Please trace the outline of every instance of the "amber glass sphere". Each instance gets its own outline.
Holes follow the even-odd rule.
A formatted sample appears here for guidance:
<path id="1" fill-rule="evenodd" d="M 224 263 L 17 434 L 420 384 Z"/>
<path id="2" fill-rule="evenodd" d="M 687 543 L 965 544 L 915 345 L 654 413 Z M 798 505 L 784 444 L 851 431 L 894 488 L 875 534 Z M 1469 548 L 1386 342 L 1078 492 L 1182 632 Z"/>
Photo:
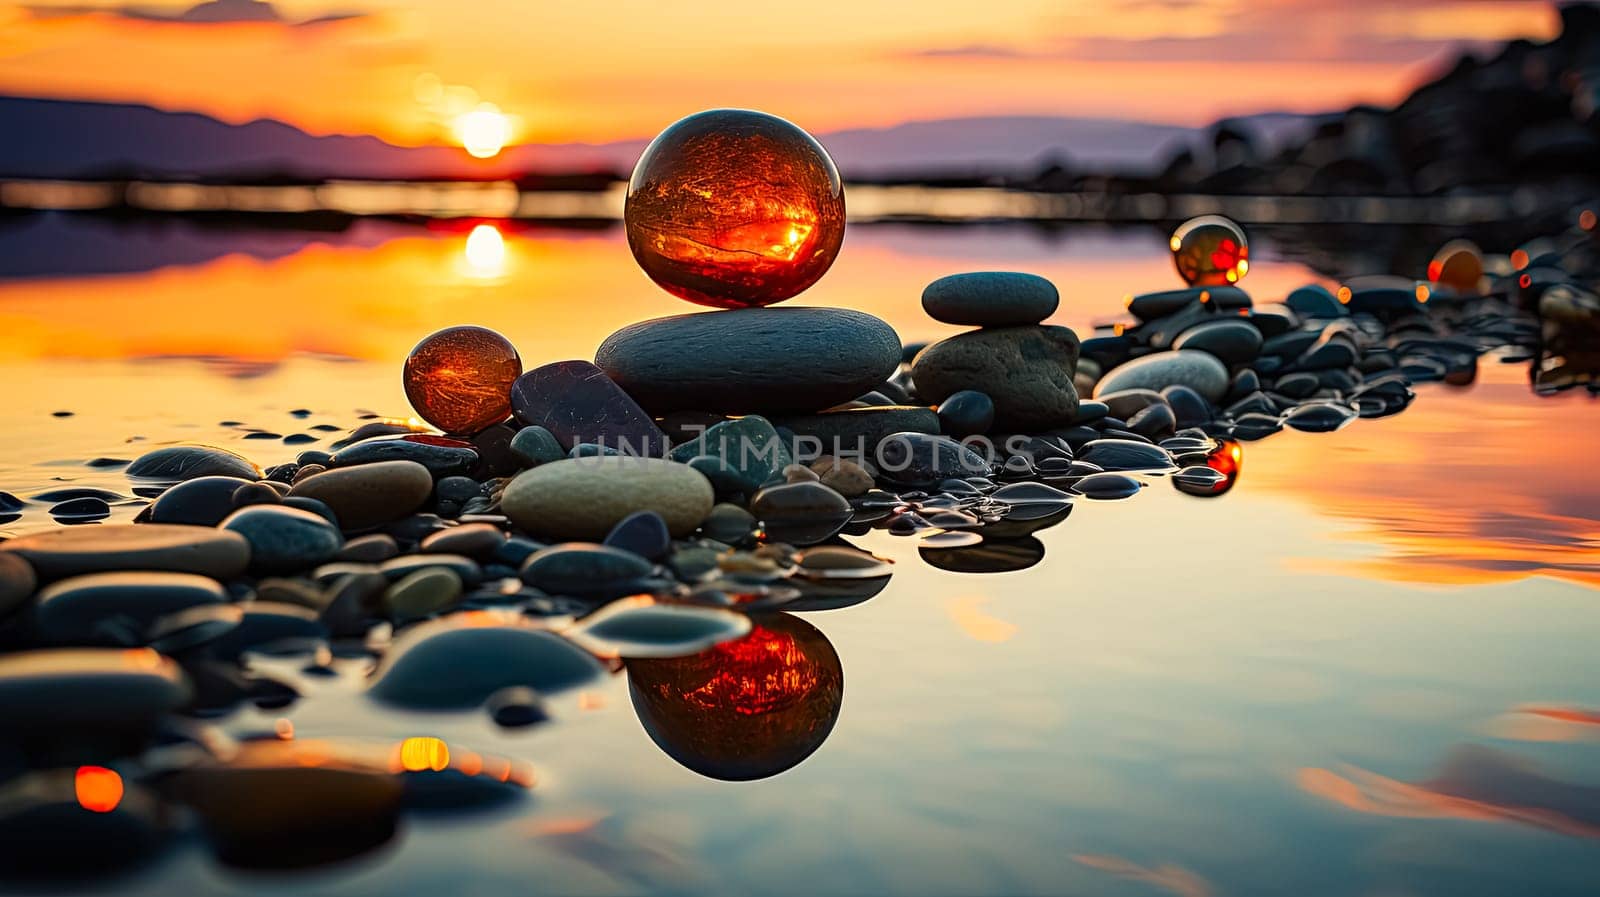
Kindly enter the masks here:
<path id="1" fill-rule="evenodd" d="M 842 702 L 843 672 L 839 657 L 821 631 L 788 613 L 753 616 L 753 626 L 748 635 L 685 658 L 626 660 L 632 702 L 647 733 L 661 749 L 685 767 L 711 778 L 743 782 L 772 776 L 799 763 L 823 744 L 837 719 Z"/>
<path id="2" fill-rule="evenodd" d="M 494 331 L 477 326 L 456 326 L 439 331 L 422 340 L 411 352 L 405 361 L 403 379 L 406 395 L 418 416 L 446 433 L 470 435 L 507 419 L 510 415 L 510 392 L 512 384 L 522 372 L 520 357 L 510 342 Z"/>
<path id="3" fill-rule="evenodd" d="M 1481 291 L 1480 282 L 1484 273 L 1484 262 L 1481 252 L 1475 244 L 1465 240 L 1454 240 L 1441 247 L 1428 266 L 1428 279 L 1463 294 L 1475 294 Z"/>
<path id="4" fill-rule="evenodd" d="M 843 239 L 845 216 L 842 182 L 835 166 L 821 145 L 801 128 L 774 116 L 747 110 L 713 110 L 692 115 L 670 126 L 652 141 L 638 161 L 629 183 L 624 216 L 629 245 L 640 266 L 662 289 L 694 303 L 724 308 L 761 307 L 797 295 L 820 279 L 834 261 Z"/>
<path id="5" fill-rule="evenodd" d="M 1243 229 L 1230 219 L 1219 215 L 1207 215 L 1192 219 L 1179 227 L 1171 237 L 1170 245 L 1178 272 L 1189 286 L 1224 286 L 1238 283 L 1248 272 L 1248 242 Z"/>

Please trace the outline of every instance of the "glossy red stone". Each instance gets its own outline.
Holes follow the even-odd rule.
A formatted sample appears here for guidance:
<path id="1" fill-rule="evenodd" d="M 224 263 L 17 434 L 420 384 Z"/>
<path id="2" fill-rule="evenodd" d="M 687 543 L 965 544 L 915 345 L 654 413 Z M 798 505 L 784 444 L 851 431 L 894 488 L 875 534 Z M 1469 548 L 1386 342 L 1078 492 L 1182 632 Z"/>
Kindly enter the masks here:
<path id="1" fill-rule="evenodd" d="M 629 183 L 624 220 L 630 248 L 641 267 L 662 289 L 694 303 L 723 308 L 760 307 L 795 296 L 819 280 L 835 260 L 844 235 L 845 213 L 841 178 L 823 147 L 802 129 L 780 118 L 749 110 L 713 110 L 690 116 L 665 129 L 643 152 Z"/>
<path id="2" fill-rule="evenodd" d="M 1249 253 L 1247 237 L 1240 225 L 1221 215 L 1207 215 L 1192 219 L 1179 227 L 1169 239 L 1175 265 L 1182 279 L 1191 286 L 1222 286 L 1236 284 L 1247 274 Z"/>
<path id="3" fill-rule="evenodd" d="M 412 351 L 405 361 L 403 378 L 406 395 L 419 417 L 446 433 L 469 435 L 506 420 L 511 414 L 510 389 L 522 369 L 519 355 L 509 341 L 494 331 L 474 326 L 458 326 L 439 331 L 423 339 Z"/>
<path id="4" fill-rule="evenodd" d="M 749 634 L 688 657 L 626 661 L 632 703 L 647 732 L 659 747 L 682 765 L 708 777 L 736 782 L 765 778 L 797 765 L 824 742 L 836 721 L 842 704 L 843 672 L 839 657 L 822 633 L 804 621 L 785 613 L 754 616 Z"/>

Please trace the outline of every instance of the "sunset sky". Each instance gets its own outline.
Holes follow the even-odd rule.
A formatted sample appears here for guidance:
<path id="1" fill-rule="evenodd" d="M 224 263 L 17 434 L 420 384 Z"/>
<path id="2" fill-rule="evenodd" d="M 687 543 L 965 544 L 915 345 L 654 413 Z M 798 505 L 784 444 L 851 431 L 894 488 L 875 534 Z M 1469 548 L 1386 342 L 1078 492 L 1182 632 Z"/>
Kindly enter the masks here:
<path id="1" fill-rule="evenodd" d="M 756 106 L 818 131 L 971 115 L 1028 114 L 1111 116 L 1196 124 L 1227 114 L 1267 110 L 1324 111 L 1359 101 L 1392 102 L 1463 43 L 1551 37 L 1558 23 L 1549 3 L 1514 0 L 1114 0 L 1010 0 L 998 4 L 957 0 L 814 0 L 798 6 L 730 2 L 447 0 L 213 0 L 195 6 L 152 2 L 125 6 L 41 0 L 27 5 L 0 5 L 0 94 L 138 102 L 238 121 L 273 116 L 316 133 L 372 133 L 398 143 L 452 142 L 452 122 L 486 102 L 513 118 L 515 142 L 605 141 L 649 135 L 685 113 L 716 106 Z"/>

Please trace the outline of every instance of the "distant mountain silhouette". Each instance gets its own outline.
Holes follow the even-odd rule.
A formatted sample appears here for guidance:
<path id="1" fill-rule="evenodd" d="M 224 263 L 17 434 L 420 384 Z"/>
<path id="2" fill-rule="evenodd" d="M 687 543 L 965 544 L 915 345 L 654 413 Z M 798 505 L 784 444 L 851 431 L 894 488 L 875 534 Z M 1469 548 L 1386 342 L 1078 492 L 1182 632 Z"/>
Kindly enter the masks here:
<path id="1" fill-rule="evenodd" d="M 149 106 L 0 96 L 0 132 L 10 136 L 0 143 L 0 177 L 65 178 L 115 178 L 144 177 L 241 180 L 347 178 L 394 179 L 472 179 L 516 177 L 540 173 L 628 172 L 647 141 L 640 139 L 601 144 L 538 144 L 513 147 L 492 160 L 476 160 L 454 147 L 400 147 L 370 136 L 314 136 L 285 123 L 266 119 L 235 126 L 201 114 L 162 111 Z M 847 178 L 894 176 L 925 172 L 1007 172 L 1051 163 L 1126 171 L 1155 170 L 1183 146 L 1203 144 L 1206 129 L 1114 119 L 1034 116 L 1004 116 L 912 122 L 885 128 L 844 130 L 819 135 Z M 1270 114 L 1242 120 L 1270 147 L 1309 130 L 1312 120 L 1305 116 Z"/>

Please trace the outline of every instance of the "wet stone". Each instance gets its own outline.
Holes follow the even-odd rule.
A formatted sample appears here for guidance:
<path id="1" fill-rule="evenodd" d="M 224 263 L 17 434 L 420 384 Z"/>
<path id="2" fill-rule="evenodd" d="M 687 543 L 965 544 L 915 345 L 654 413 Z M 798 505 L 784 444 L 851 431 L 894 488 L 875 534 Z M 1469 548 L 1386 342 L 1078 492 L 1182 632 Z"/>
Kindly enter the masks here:
<path id="1" fill-rule="evenodd" d="M 653 561 L 664 560 L 671 548 L 671 536 L 665 520 L 657 513 L 648 510 L 634 513 L 619 521 L 605 537 L 602 544 L 609 547 L 620 549 Z"/>
<path id="2" fill-rule="evenodd" d="M 1141 485 L 1138 480 L 1120 473 L 1110 472 L 1090 474 L 1078 480 L 1074 485 L 1074 490 L 1089 499 L 1104 500 L 1115 500 L 1131 497 L 1140 491 Z"/>
<path id="3" fill-rule="evenodd" d="M 372 534 L 348 540 L 334 559 L 340 561 L 377 564 L 399 555 L 399 546 L 392 536 L 385 534 Z"/>
<path id="4" fill-rule="evenodd" d="M 1212 496 L 1228 481 L 1226 475 L 1208 466 L 1187 467 L 1172 475 L 1173 484 L 1178 490 L 1187 494 L 1201 496 Z"/>
<path id="5" fill-rule="evenodd" d="M 931 485 L 945 478 L 987 475 L 991 469 L 989 462 L 981 455 L 957 441 L 946 437 L 915 433 L 899 433 L 886 438 L 878 448 L 876 460 L 882 477 L 909 487 Z"/>
<path id="6" fill-rule="evenodd" d="M 285 507 L 258 505 L 238 510 L 222 522 L 220 529 L 241 535 L 250 545 L 250 570 L 263 574 L 285 573 L 310 568 L 332 559 L 344 543 L 339 530 L 320 517 L 305 511 Z"/>
<path id="7" fill-rule="evenodd" d="M 1210 421 L 1213 415 L 1210 403 L 1196 391 L 1186 386 L 1177 385 L 1165 388 L 1161 394 L 1171 408 L 1175 427 L 1180 429 L 1199 425 Z"/>
<path id="8" fill-rule="evenodd" d="M 388 585 L 383 594 L 383 605 L 396 619 L 404 620 L 425 617 L 449 607 L 459 599 L 463 590 L 463 584 L 459 576 L 450 568 L 434 567 L 415 571 Z"/>
<path id="9" fill-rule="evenodd" d="M 713 507 L 701 525 L 700 532 L 706 538 L 730 545 L 737 546 L 744 544 L 752 537 L 759 525 L 757 519 L 748 511 L 742 507 L 729 503 L 719 503 Z"/>
<path id="10" fill-rule="evenodd" d="M 920 406 L 889 406 L 840 409 L 817 414 L 779 418 L 778 423 L 791 431 L 797 437 L 796 454 L 804 461 L 807 447 L 821 454 L 872 459 L 883 440 L 896 433 L 909 432 L 937 435 L 940 431 L 939 417 L 932 409 Z"/>
<path id="11" fill-rule="evenodd" d="M 367 694 L 383 703 L 412 710 L 465 710 L 479 707 L 492 695 L 508 687 L 524 687 L 543 694 L 558 693 L 596 680 L 604 670 L 593 657 L 552 632 L 527 627 L 466 625 L 447 619 L 410 628 L 398 638 L 378 668 Z"/>
<path id="12" fill-rule="evenodd" d="M 924 289 L 921 300 L 924 311 L 936 320 L 951 324 L 988 327 L 1036 324 L 1053 314 L 1059 303 L 1059 293 L 1051 282 L 1036 275 L 1018 272 L 973 272 L 946 276 L 933 281 Z"/>
<path id="13" fill-rule="evenodd" d="M 512 438 L 509 449 L 525 466 L 530 467 L 559 460 L 566 457 L 566 450 L 552 432 L 544 427 L 535 425 L 522 427 Z"/>
<path id="14" fill-rule="evenodd" d="M 1333 293 L 1320 285 L 1307 285 L 1294 290 L 1285 299 L 1283 304 L 1302 317 L 1328 319 L 1343 317 L 1348 317 L 1349 312 Z"/>
<path id="15" fill-rule="evenodd" d="M 433 477 L 426 466 L 413 460 L 389 460 L 363 463 L 347 467 L 337 467 L 298 481 L 291 490 L 291 496 L 317 499 L 331 508 L 342 529 L 356 531 L 367 529 L 398 519 L 423 506 L 433 489 Z M 345 450 L 351 452 L 371 443 L 360 443 Z"/>
<path id="16" fill-rule="evenodd" d="M 9 552 L 0 552 L 0 619 L 19 606 L 33 594 L 37 584 L 37 579 L 32 568 L 21 555 Z"/>
<path id="17" fill-rule="evenodd" d="M 339 449 L 332 457 L 331 466 L 335 468 L 368 465 L 378 462 L 407 461 L 418 464 L 427 469 L 434 479 L 468 474 L 480 459 L 472 444 L 460 440 L 425 434 L 408 433 L 402 435 L 384 436 L 363 440 Z"/>
<path id="18" fill-rule="evenodd" d="M 1284 417 L 1284 424 L 1292 428 L 1308 432 L 1330 432 L 1340 429 L 1356 417 L 1356 413 L 1346 406 L 1330 403 L 1312 403 L 1296 407 Z"/>
<path id="19" fill-rule="evenodd" d="M 1284 427 L 1282 421 L 1278 416 L 1252 412 L 1241 415 L 1234 422 L 1232 428 L 1233 437 L 1242 441 L 1255 441 L 1278 432 Z"/>
<path id="20" fill-rule="evenodd" d="M 980 390 L 994 402 L 996 425 L 1020 430 L 1069 425 L 1076 415 L 1078 399 L 1074 378 L 1079 352 L 1079 340 L 1071 329 L 1058 326 L 1032 326 L 987 329 L 960 334 L 934 344 L 918 356 L 911 372 L 922 400 L 940 403 L 961 390 Z"/>
<path id="21" fill-rule="evenodd" d="M 226 581 L 243 572 L 250 558 L 249 544 L 239 534 L 198 527 L 157 524 L 118 524 L 62 529 L 21 537 L 0 543 L 0 553 L 13 551 L 29 563 L 43 582 L 80 574 L 124 570 L 150 570 L 194 573 Z"/>
<path id="22" fill-rule="evenodd" d="M 567 635 L 577 643 L 598 654 L 628 658 L 682 657 L 694 654 L 748 633 L 752 625 L 748 616 L 717 608 L 656 603 L 652 600 L 641 598 L 618 601 L 597 610 L 579 621 Z"/>
<path id="23" fill-rule="evenodd" d="M 258 478 L 261 472 L 257 466 L 244 458 L 222 449 L 208 446 L 172 446 L 154 450 L 139 457 L 125 471 L 130 478 L 155 482 L 173 483 L 205 476 L 225 476 L 251 480 Z"/>
<path id="24" fill-rule="evenodd" d="M 1192 350 L 1182 350 L 1154 354 L 1132 361 L 1112 370 L 1095 386 L 1095 397 L 1128 389 L 1142 388 L 1158 391 L 1172 385 L 1188 386 L 1210 401 L 1216 401 L 1222 397 L 1228 387 L 1229 377 L 1226 367 L 1212 354 Z"/>
<path id="25" fill-rule="evenodd" d="M 1100 439 L 1086 444 L 1078 453 L 1078 460 L 1097 465 L 1105 471 L 1157 471 L 1170 470 L 1175 466 L 1166 451 L 1152 444 L 1121 439 Z"/>
<path id="26" fill-rule="evenodd" d="M 1044 545 L 1034 538 L 1000 539 L 985 537 L 980 544 L 961 547 L 948 548 L 926 545 L 919 546 L 919 555 L 931 566 L 956 573 L 992 573 L 1013 572 L 1029 568 L 1040 562 L 1044 555 Z"/>
<path id="27" fill-rule="evenodd" d="M 1171 345 L 1176 350 L 1188 349 L 1209 352 L 1227 365 L 1243 364 L 1252 360 L 1258 356 L 1263 342 L 1262 333 L 1243 318 L 1225 318 L 1195 325 L 1184 331 Z"/>
<path id="28" fill-rule="evenodd" d="M 830 455 L 825 455 L 812 462 L 810 469 L 818 475 L 819 481 L 848 498 L 853 498 L 864 494 L 874 487 L 875 481 L 873 476 L 865 467 L 851 460 Z"/>
<path id="29" fill-rule="evenodd" d="M 1128 422 L 1129 428 L 1134 432 L 1151 439 L 1163 438 L 1172 434 L 1178 425 L 1172 407 L 1163 401 L 1162 403 L 1148 406 L 1134 415 Z"/>
<path id="30" fill-rule="evenodd" d="M 214 641 L 239 626 L 245 613 L 240 606 L 232 604 L 200 604 L 163 616 L 151 622 L 145 632 L 146 643 L 153 649 L 169 656 L 176 656 Z"/>
<path id="31" fill-rule="evenodd" d="M 601 539 L 626 516 L 645 509 L 660 514 L 675 537 L 688 534 L 699 524 L 714 503 L 711 483 L 694 467 L 662 459 L 615 457 L 561 460 L 520 473 L 506 488 L 501 501 L 503 510 L 519 527 L 531 533 L 559 538 Z"/>
<path id="32" fill-rule="evenodd" d="M 487 560 L 505 539 L 505 535 L 495 526 L 485 523 L 469 524 L 443 529 L 429 535 L 420 542 L 419 550 L 425 553 L 462 555 L 479 560 Z"/>
<path id="33" fill-rule="evenodd" d="M 89 497 L 68 500 L 52 506 L 49 511 L 51 516 L 61 522 L 78 523 L 104 519 L 110 515 L 110 506 L 102 499 Z"/>
<path id="34" fill-rule="evenodd" d="M 758 414 L 716 424 L 695 439 L 672 448 L 668 457 L 683 464 L 697 457 L 712 457 L 721 459 L 739 475 L 740 492 L 752 493 L 766 483 L 781 478 L 781 471 L 795 460 L 770 421 Z"/>
<path id="35" fill-rule="evenodd" d="M 480 584 L 483 578 L 482 568 L 473 559 L 460 555 L 438 554 L 416 554 L 396 557 L 379 565 L 378 571 L 392 582 L 418 570 L 434 568 L 448 569 L 456 573 L 466 587 L 473 588 Z"/>
<path id="36" fill-rule="evenodd" d="M 148 649 L 66 648 L 29 651 L 0 655 L 0 718 L 4 718 L 11 733 L 58 732 L 88 727 L 100 732 L 150 729 L 159 718 L 182 705 L 189 697 L 189 688 L 176 664 Z"/>
<path id="37" fill-rule="evenodd" d="M 113 572 L 82 575 L 58 581 L 38 592 L 34 614 L 35 626 L 46 640 L 58 644 L 107 645 L 139 645 L 146 629 L 156 619 L 197 605 L 223 603 L 228 597 L 216 580 L 191 574 L 162 572 Z"/>
<path id="38" fill-rule="evenodd" d="M 512 686 L 495 691 L 485 702 L 485 708 L 495 724 L 503 728 L 522 728 L 546 722 L 550 717 L 542 697 L 535 690 L 522 686 Z"/>
<path id="39" fill-rule="evenodd" d="M 752 498 L 750 511 L 763 525 L 770 539 L 797 545 L 811 545 L 825 540 L 838 533 L 854 514 L 846 498 L 819 482 L 778 485 L 763 489 Z"/>
<path id="40" fill-rule="evenodd" d="M 1276 380 L 1273 385 L 1273 390 L 1287 397 L 1298 399 L 1307 397 L 1315 393 L 1320 386 L 1320 382 L 1317 375 L 1303 372 L 1284 375 Z"/>
<path id="41" fill-rule="evenodd" d="M 548 593 L 598 600 L 614 598 L 634 591 L 636 581 L 650 574 L 652 567 L 647 559 L 630 551 L 591 543 L 562 543 L 541 550 L 530 556 L 521 568 L 521 578 L 526 583 Z"/>
<path id="42" fill-rule="evenodd" d="M 995 407 L 991 398 L 983 392 L 971 389 L 954 392 L 937 407 L 942 434 L 958 438 L 986 433 L 993 425 L 995 417 Z"/>
<path id="43" fill-rule="evenodd" d="M 830 308 L 770 308 L 691 314 L 645 321 L 625 327 L 608 337 L 596 352 L 596 364 L 648 410 L 658 413 L 689 409 L 726 413 L 773 412 L 806 413 L 829 408 L 856 398 L 890 377 L 900 363 L 901 343 L 894 330 L 878 318 L 853 310 Z"/>

